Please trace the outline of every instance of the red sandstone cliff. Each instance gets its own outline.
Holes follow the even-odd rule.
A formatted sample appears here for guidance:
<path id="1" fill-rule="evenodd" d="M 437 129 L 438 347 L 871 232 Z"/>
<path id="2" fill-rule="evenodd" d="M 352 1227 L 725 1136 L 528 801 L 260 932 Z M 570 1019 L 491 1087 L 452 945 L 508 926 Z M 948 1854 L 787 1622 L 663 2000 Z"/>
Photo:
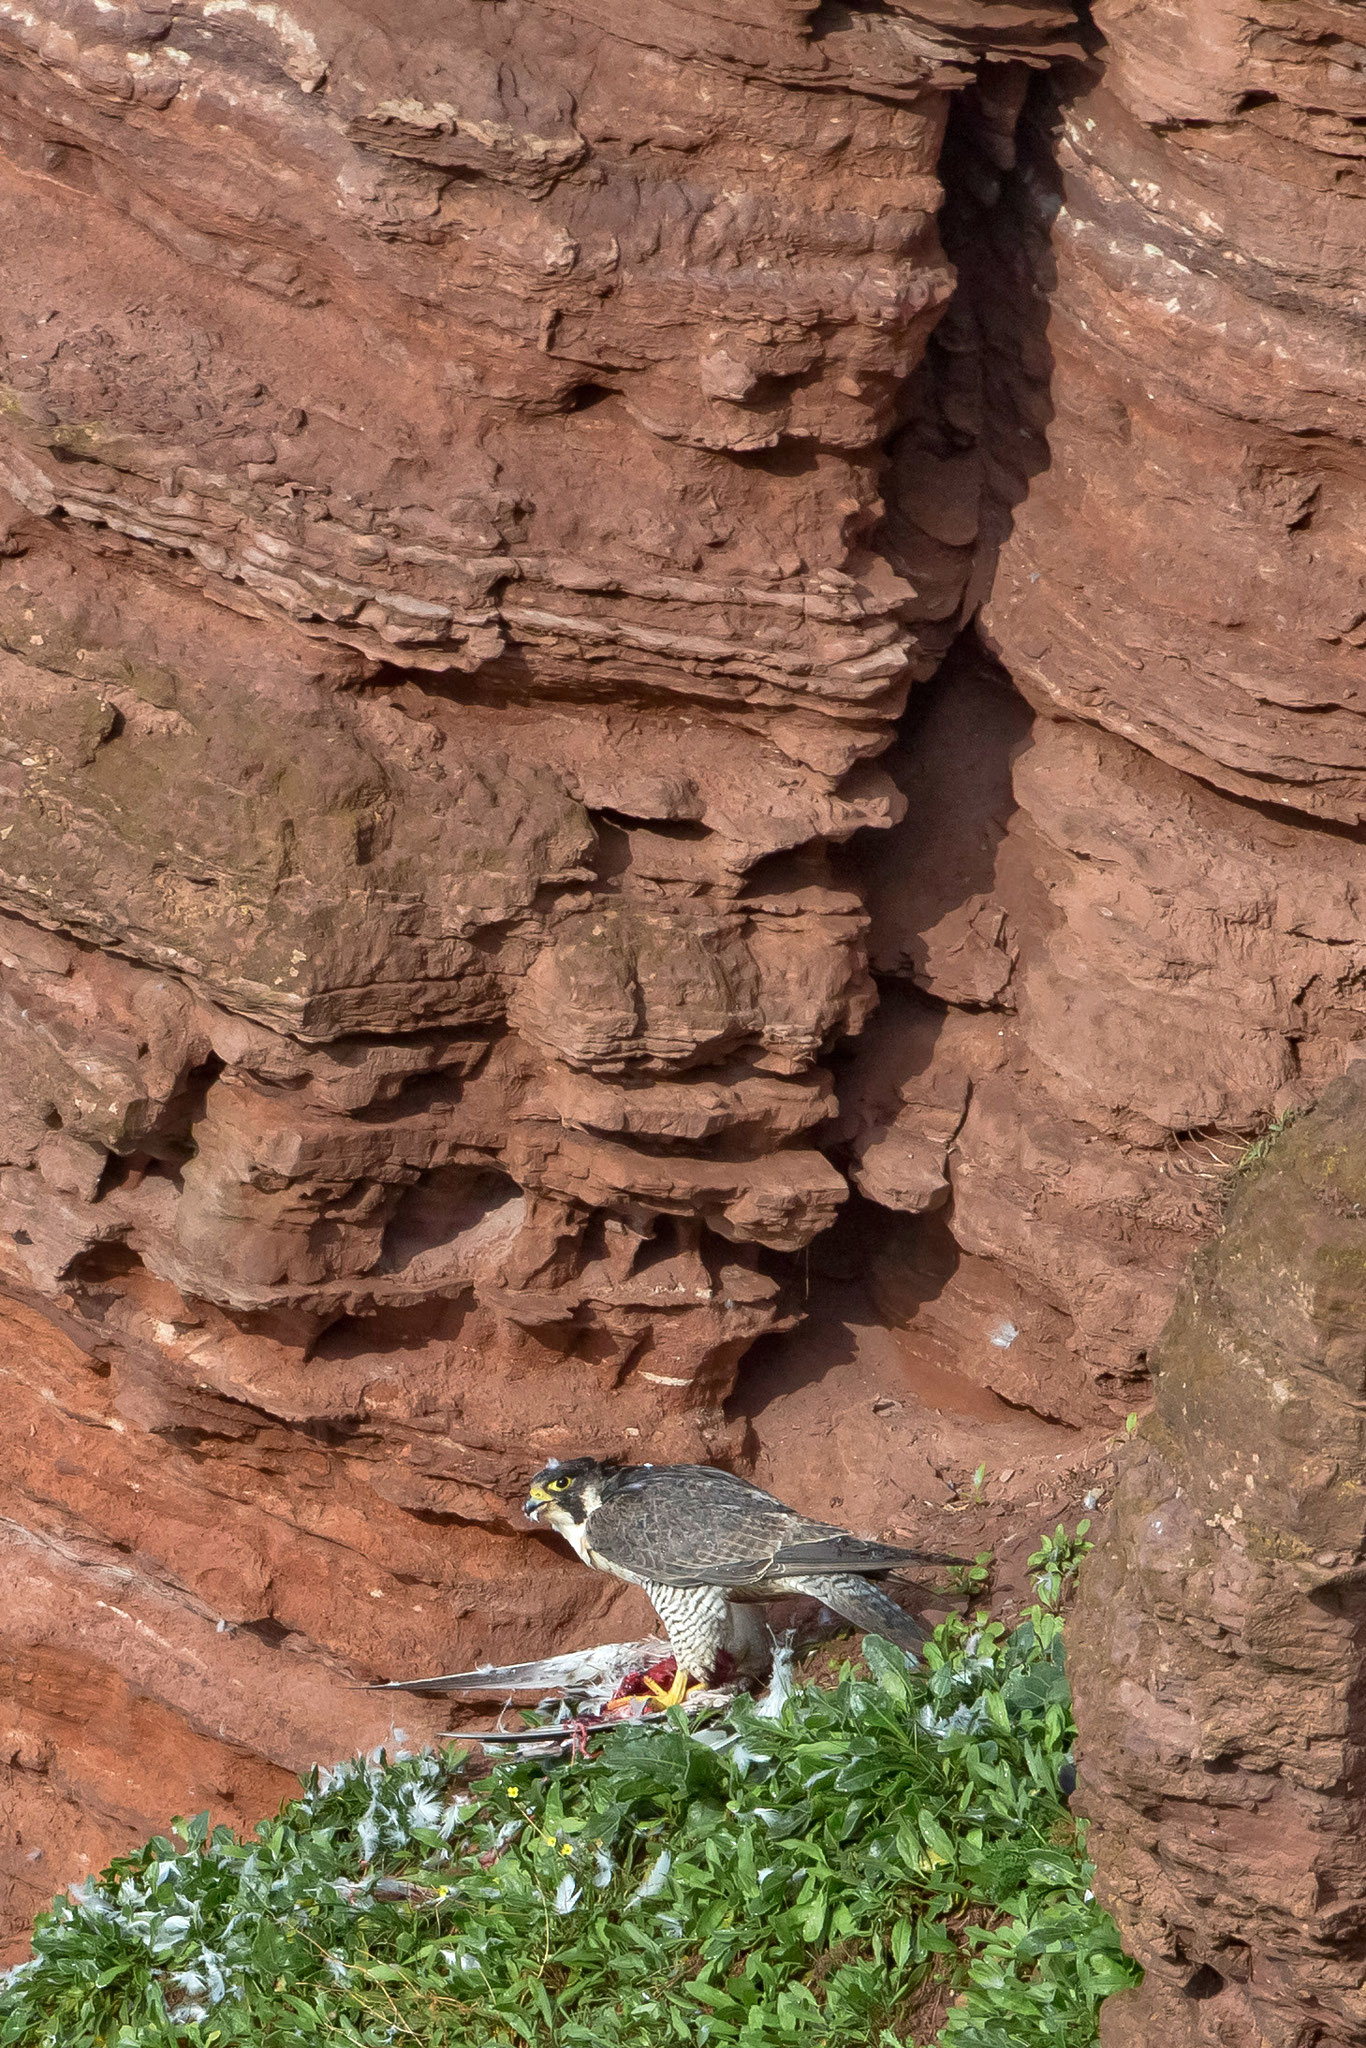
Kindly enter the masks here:
<path id="1" fill-rule="evenodd" d="M 1143 1390 L 1147 1355 L 1248 1135 L 1340 1073 L 1366 1028 L 1360 371 L 1355 337 L 1365 44 L 1347 6 L 1118 3 L 1084 26 L 1050 0 L 864 5 L 326 0 L 43 0 L 0 8 L 0 201 L 7 213 L 0 409 L 0 1226 L 7 1232 L 0 1667 L 14 1915 L 172 1810 L 259 1811 L 307 1760 L 382 1739 L 391 1721 L 360 1685 L 623 1620 L 632 1601 L 525 1531 L 515 1508 L 527 1470 L 567 1447 L 748 1460 L 806 1504 L 897 1527 L 947 1510 L 944 1476 L 992 1450 L 1013 1540 Z M 866 1289 L 847 1360 L 793 1329 L 840 1268 Z"/>
<path id="2" fill-rule="evenodd" d="M 529 1534 L 515 1509 L 528 1468 L 567 1446 L 737 1457 L 744 1427 L 721 1410 L 747 1347 L 802 1312 L 793 1254 L 829 1227 L 847 1190 L 828 1143 L 835 1103 L 825 1054 L 873 1009 L 861 888 L 837 849 L 901 815 L 902 796 L 875 758 L 954 635 L 968 563 L 912 524 L 942 455 L 907 395 L 955 280 L 936 228 L 944 119 L 984 57 L 1008 80 L 1071 47 L 1067 6 L 971 5 L 846 13 L 762 0 L 743 8 L 308 4 L 64 4 L 0 10 L 0 204 L 5 210 L 0 898 L 0 1216 L 9 1299 L 4 1507 L 10 1590 L 1 1623 L 15 1913 L 174 1804 L 249 1813 L 310 1758 L 383 1737 L 391 1722 L 359 1684 L 609 1623 L 626 1598 Z M 922 468 L 894 555 L 882 537 L 887 437 L 903 423 Z"/>

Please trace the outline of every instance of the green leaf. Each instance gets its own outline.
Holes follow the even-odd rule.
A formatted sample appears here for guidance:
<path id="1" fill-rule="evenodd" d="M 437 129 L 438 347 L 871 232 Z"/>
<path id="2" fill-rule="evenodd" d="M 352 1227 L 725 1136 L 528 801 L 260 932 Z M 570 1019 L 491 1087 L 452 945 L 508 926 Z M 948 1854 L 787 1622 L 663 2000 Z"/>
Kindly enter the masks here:
<path id="1" fill-rule="evenodd" d="M 914 1669 L 903 1651 L 877 1635 L 866 1635 L 863 1642 L 864 1659 L 874 1674 L 882 1690 L 898 1701 L 908 1699 Z"/>
<path id="2" fill-rule="evenodd" d="M 1002 1735 L 1008 1736 L 1013 1732 L 1010 1713 L 1003 1695 L 998 1690 L 990 1690 L 984 1693 L 983 1698 L 988 1716 L 992 1723 Z"/>

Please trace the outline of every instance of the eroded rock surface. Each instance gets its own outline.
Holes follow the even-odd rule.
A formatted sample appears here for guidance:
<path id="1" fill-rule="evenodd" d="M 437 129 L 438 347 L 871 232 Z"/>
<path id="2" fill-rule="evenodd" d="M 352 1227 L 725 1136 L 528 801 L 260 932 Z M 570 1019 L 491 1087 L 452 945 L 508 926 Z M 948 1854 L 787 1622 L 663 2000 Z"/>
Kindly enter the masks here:
<path id="1" fill-rule="evenodd" d="M 1102 5 L 1093 27 L 1061 0 L 893 0 L 890 5 L 305 0 L 291 9 L 199 0 L 0 0 L 0 491 L 0 1351 L 14 1417 L 0 1464 L 11 1597 L 0 1621 L 13 1916 L 178 1808 L 249 1817 L 303 1765 L 389 1734 L 364 1680 L 515 1654 L 575 1629 L 638 1633 L 636 1601 L 526 1532 L 516 1510 L 526 1472 L 564 1448 L 750 1463 L 811 1509 L 912 1531 L 958 1511 L 985 1431 L 1002 1521 L 973 1534 L 1018 1550 L 1104 1474 L 1104 1436 L 1144 1396 L 1148 1355 L 1248 1140 L 1341 1074 L 1366 1030 L 1359 347 L 1360 26 L 1347 8 Z M 836 1268 L 866 1289 L 823 1365 L 793 1330 Z"/>
<path id="2" fill-rule="evenodd" d="M 839 1079 L 846 1166 L 859 1189 L 903 1218 L 873 1262 L 884 1313 L 934 1337 L 986 1387 L 1075 1421 L 1140 1392 L 1183 1262 L 1213 1227 L 1222 1179 L 1257 1132 L 1340 1075 L 1366 1029 L 1359 659 L 1362 630 L 1360 367 L 1353 310 L 1359 293 L 1362 30 L 1352 9 L 1227 7 L 1098 6 L 1095 63 L 1034 94 L 1013 131 L 1004 96 L 968 95 L 950 128 L 943 230 L 960 288 L 931 344 L 935 395 L 922 436 L 952 454 L 941 534 L 974 557 L 966 600 L 1004 677 L 965 651 L 911 707 L 889 766 L 909 805 L 904 822 L 856 849 L 873 913 L 871 956 L 885 1010 Z"/>
<path id="3" fill-rule="evenodd" d="M 1222 1240 L 1198 1259 L 1155 1355 L 1156 1406 L 1122 1472 L 1108 1538 L 1084 1570 L 1082 1596 L 1069 1632 L 1069 1664 L 1082 1734 L 1081 1787 L 1106 1896 L 1147 1972 L 1142 1988 L 1106 2003 L 1102 2037 L 1109 2048 L 1159 2041 L 1174 2048 L 1345 2048 L 1366 2038 L 1366 1889 L 1360 1856 L 1362 1704 L 1366 1342 L 1366 1063 L 1357 1063 L 1238 1186 Z"/>
<path id="4" fill-rule="evenodd" d="M 1071 6 L 978 0 L 844 10 L 762 0 L 727 14 L 686 4 L 221 6 L 217 0 L 0 7 L 0 203 L 7 253 L 0 347 L 0 1198 L 12 1427 L 3 1467 L 12 1593 L 2 1620 L 12 1799 L 5 1855 L 21 1922 L 44 1891 L 179 1808 L 215 1803 L 231 1818 L 270 1803 L 290 1770 L 388 1732 L 362 1681 L 509 1654 L 570 1628 L 614 1627 L 631 1599 L 528 1534 L 516 1511 L 527 1470 L 566 1448 L 733 1460 L 754 1451 L 722 1406 L 749 1345 L 801 1316 L 799 1255 L 844 1202 L 828 1056 L 873 1010 L 862 890 L 840 847 L 899 818 L 904 798 L 876 758 L 961 625 L 974 534 L 947 510 L 961 466 L 937 429 L 947 364 L 924 360 L 955 283 L 936 225 L 949 104 L 976 79 L 1008 136 L 1027 76 L 1077 48 Z"/>

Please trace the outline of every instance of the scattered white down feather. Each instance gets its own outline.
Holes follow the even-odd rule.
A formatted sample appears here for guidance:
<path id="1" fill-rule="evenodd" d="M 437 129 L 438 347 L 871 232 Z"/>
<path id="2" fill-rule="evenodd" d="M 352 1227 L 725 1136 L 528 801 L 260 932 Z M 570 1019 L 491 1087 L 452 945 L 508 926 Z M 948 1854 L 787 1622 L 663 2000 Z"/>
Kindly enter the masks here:
<path id="1" fill-rule="evenodd" d="M 756 1705 L 755 1711 L 758 1718 L 776 1720 L 780 1717 L 794 1688 L 794 1674 L 795 1658 L 792 1633 L 788 1633 L 775 1642 L 771 1674 L 768 1686 Z"/>
<path id="2" fill-rule="evenodd" d="M 670 1851 L 666 1849 L 661 1851 L 640 1886 L 628 1902 L 629 1906 L 657 1897 L 663 1892 L 671 1870 L 673 1858 Z"/>

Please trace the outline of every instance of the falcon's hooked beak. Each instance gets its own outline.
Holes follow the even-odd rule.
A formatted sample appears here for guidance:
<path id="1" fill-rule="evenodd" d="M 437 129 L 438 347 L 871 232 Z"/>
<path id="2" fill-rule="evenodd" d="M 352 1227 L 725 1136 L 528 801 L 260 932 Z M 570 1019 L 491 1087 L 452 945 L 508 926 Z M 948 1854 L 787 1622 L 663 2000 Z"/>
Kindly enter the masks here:
<path id="1" fill-rule="evenodd" d="M 564 1536 L 582 1524 L 586 1515 L 599 1504 L 593 1489 L 594 1475 L 597 1469 L 591 1459 L 574 1460 L 567 1464 L 552 1458 L 530 1481 L 523 1511 L 528 1519 L 545 1525 Z"/>

